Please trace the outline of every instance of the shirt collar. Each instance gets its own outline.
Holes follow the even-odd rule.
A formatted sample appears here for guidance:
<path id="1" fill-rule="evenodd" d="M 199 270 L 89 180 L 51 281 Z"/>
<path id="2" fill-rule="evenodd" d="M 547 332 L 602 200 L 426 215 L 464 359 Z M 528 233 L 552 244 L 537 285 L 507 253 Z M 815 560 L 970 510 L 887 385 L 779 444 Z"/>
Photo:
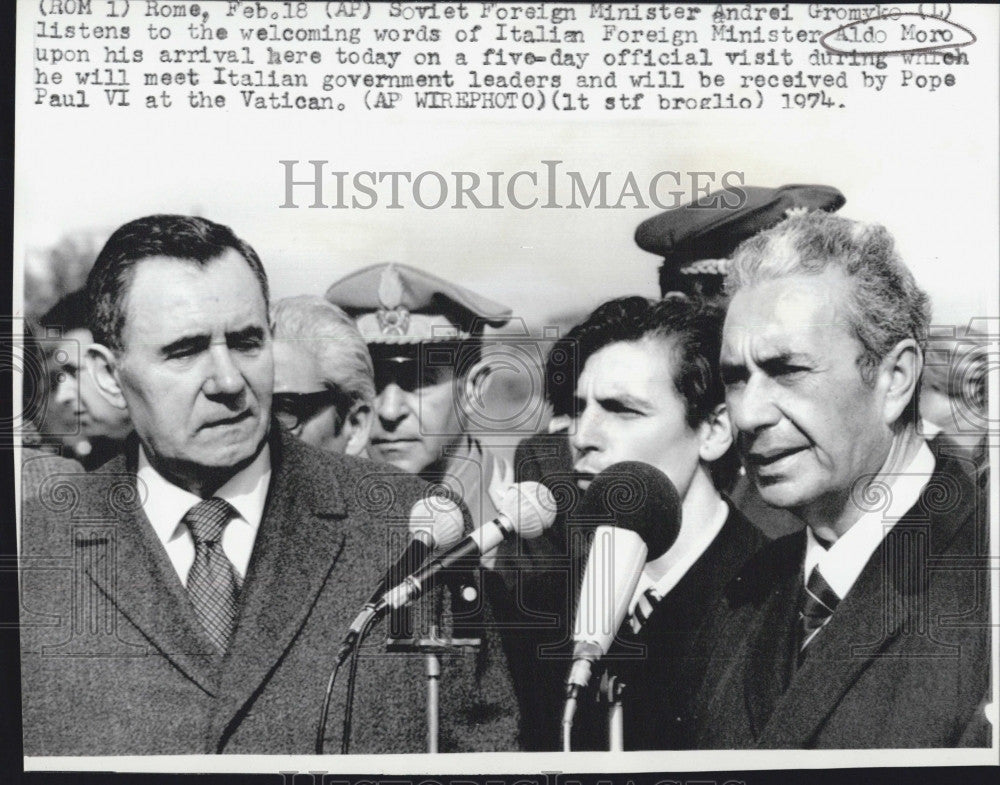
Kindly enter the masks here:
<path id="1" fill-rule="evenodd" d="M 818 566 L 823 577 L 840 599 L 845 597 L 879 545 L 892 528 L 916 503 L 935 469 L 935 459 L 925 441 L 908 466 L 898 475 L 884 492 L 888 497 L 888 503 L 864 513 L 853 526 L 828 548 L 817 539 L 810 528 L 806 528 L 807 538 L 803 577 L 807 580 L 813 569 Z"/>
<path id="2" fill-rule="evenodd" d="M 144 492 L 142 507 L 160 541 L 165 544 L 184 533 L 180 525 L 185 514 L 202 498 L 170 482 L 152 466 L 140 444 L 137 473 L 137 478 Z M 270 446 L 266 443 L 254 461 L 227 481 L 212 495 L 228 501 L 236 510 L 241 520 L 255 530 L 260 527 L 271 475 Z"/>

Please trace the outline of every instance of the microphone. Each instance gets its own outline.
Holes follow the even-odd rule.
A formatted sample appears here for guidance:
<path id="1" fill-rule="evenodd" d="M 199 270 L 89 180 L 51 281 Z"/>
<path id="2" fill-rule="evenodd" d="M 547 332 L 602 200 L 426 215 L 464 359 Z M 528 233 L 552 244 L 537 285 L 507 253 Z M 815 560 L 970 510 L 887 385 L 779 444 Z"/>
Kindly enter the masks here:
<path id="1" fill-rule="evenodd" d="M 422 564 L 434 549 L 449 547 L 458 541 L 464 528 L 464 522 L 461 510 L 455 502 L 446 496 L 438 495 L 430 497 L 422 497 L 412 507 L 409 518 L 410 542 L 398 560 L 383 577 L 359 614 L 355 617 L 343 639 L 337 661 L 342 664 L 349 653 L 362 629 L 368 621 L 381 611 L 377 607 L 386 590 L 397 583 L 417 565 Z"/>
<path id="2" fill-rule="evenodd" d="M 614 521 L 612 525 L 602 524 L 596 527 L 584 574 L 574 627 L 574 660 L 567 679 L 567 699 L 563 722 L 566 745 L 578 694 L 588 685 L 593 664 L 607 653 L 625 617 L 645 562 L 659 558 L 672 546 L 679 532 L 681 517 L 681 504 L 677 491 L 665 474 L 649 464 L 630 461 L 615 464 L 598 475 L 587 490 L 581 503 L 580 516 Z"/>
<path id="3" fill-rule="evenodd" d="M 428 497 L 423 497 L 416 502 L 410 512 L 409 521 L 410 542 L 395 564 L 389 569 L 369 598 L 367 605 L 374 605 L 390 587 L 395 585 L 427 559 L 433 550 L 451 547 L 461 538 L 464 522 L 461 510 L 454 500 L 444 495 L 435 495 Z"/>
<path id="4" fill-rule="evenodd" d="M 480 557 L 496 548 L 506 539 L 517 536 L 530 540 L 536 538 L 552 525 L 556 511 L 556 505 L 551 493 L 545 486 L 533 481 L 512 484 L 504 494 L 499 507 L 500 513 L 496 519 L 480 526 L 459 543 L 440 556 L 417 570 L 384 594 L 376 606 L 379 613 L 386 608 L 397 609 L 420 597 L 439 573 L 452 568 L 465 559 Z"/>

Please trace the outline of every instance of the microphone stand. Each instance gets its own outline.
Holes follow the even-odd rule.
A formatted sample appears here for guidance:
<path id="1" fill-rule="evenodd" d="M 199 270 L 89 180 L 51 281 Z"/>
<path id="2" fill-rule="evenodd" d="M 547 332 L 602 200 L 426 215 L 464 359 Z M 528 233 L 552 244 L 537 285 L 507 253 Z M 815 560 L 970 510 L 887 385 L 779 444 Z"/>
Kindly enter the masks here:
<path id="1" fill-rule="evenodd" d="M 427 713 L 427 752 L 436 754 L 439 750 L 441 667 L 441 654 L 478 651 L 483 641 L 478 637 L 458 637 L 453 634 L 449 638 L 442 637 L 440 624 L 436 621 L 429 625 L 427 637 L 391 638 L 387 640 L 386 652 L 424 653 L 425 657 L 425 673 L 427 681 L 426 709 Z M 463 588 L 464 600 L 471 601 L 476 597 L 469 597 L 469 586 Z"/>
<path id="2" fill-rule="evenodd" d="M 613 752 L 624 752 L 623 702 L 622 697 L 625 685 L 620 678 L 606 671 L 602 683 L 602 693 L 608 702 L 608 751 Z"/>
<path id="3" fill-rule="evenodd" d="M 439 738 L 439 698 L 441 667 L 439 655 L 434 652 L 429 652 L 425 655 L 427 682 L 427 739 L 428 753 L 437 753 Z M 432 637 L 438 637 L 437 625 L 432 625 L 430 632 Z"/>

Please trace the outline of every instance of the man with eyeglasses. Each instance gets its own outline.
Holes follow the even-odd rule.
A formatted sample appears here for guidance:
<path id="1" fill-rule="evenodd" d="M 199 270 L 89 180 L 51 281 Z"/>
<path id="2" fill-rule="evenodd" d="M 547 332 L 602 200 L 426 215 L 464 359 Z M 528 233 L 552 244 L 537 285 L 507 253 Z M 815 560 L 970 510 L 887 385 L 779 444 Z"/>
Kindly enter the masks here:
<path id="1" fill-rule="evenodd" d="M 350 455 L 365 455 L 372 424 L 375 389 L 372 361 L 364 340 L 351 318 L 343 310 L 320 297 L 307 295 L 282 299 L 274 304 L 271 313 L 274 338 L 275 383 L 272 406 L 276 418 L 290 432 L 308 444 L 332 452 Z"/>

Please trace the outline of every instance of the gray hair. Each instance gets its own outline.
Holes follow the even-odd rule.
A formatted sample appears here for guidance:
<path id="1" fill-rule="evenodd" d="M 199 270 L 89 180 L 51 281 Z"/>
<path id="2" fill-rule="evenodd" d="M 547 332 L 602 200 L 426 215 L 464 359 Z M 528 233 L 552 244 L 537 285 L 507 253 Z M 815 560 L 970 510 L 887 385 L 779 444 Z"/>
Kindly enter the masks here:
<path id="1" fill-rule="evenodd" d="M 851 293 L 845 306 L 849 325 L 864 350 L 858 362 L 862 378 L 870 384 L 874 382 L 876 370 L 883 359 L 902 339 L 913 339 L 923 353 L 930 321 L 930 301 L 896 252 L 893 238 L 883 226 L 855 221 L 820 211 L 790 217 L 771 229 L 746 240 L 735 251 L 729 265 L 726 285 L 727 293 L 733 295 L 741 289 L 761 282 L 798 274 L 819 274 L 828 269 L 840 269 L 852 282 Z"/>
<path id="2" fill-rule="evenodd" d="M 361 402 L 371 405 L 375 399 L 374 370 L 368 347 L 353 319 L 337 306 L 318 296 L 303 295 L 278 300 L 271 308 L 271 319 L 275 340 L 294 341 L 313 357 L 326 383 L 339 389 L 349 397 L 352 403 Z"/>

